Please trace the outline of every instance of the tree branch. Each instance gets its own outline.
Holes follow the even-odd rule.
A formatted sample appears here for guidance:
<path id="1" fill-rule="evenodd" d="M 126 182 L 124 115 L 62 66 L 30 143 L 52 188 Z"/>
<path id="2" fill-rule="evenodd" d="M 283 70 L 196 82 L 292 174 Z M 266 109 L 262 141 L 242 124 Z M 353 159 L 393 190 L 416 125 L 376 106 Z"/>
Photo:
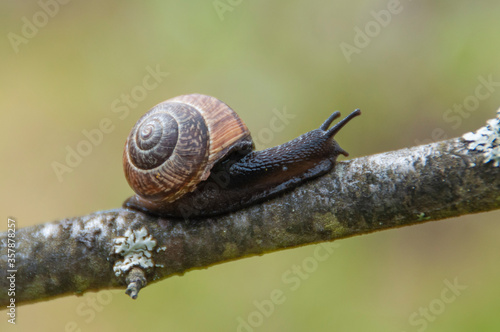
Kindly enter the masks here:
<path id="1" fill-rule="evenodd" d="M 12 287 L 12 280 L 6 277 L 15 275 L 15 305 L 48 299 L 72 293 L 76 294 L 108 288 L 127 288 L 127 293 L 135 299 L 141 287 L 175 274 L 241 258 L 294 247 L 467 214 L 488 211 L 500 208 L 500 179 L 497 155 L 490 153 L 490 159 L 486 159 L 486 145 L 478 141 L 485 134 L 464 134 L 471 144 L 460 138 L 339 162 L 333 171 L 274 199 L 227 215 L 199 220 L 182 221 L 154 217 L 121 208 L 29 227 L 17 230 L 14 238 L 9 231 L 0 235 L 1 265 L 0 280 L 1 289 Z M 15 245 L 15 264 L 9 268 L 18 272 L 7 273 L 7 250 L 9 238 Z M 9 303 L 11 296 L 6 292 L 0 292 L 0 302 L 2 306 Z M 500 139 L 492 138 L 492 149 L 497 151 Z"/>

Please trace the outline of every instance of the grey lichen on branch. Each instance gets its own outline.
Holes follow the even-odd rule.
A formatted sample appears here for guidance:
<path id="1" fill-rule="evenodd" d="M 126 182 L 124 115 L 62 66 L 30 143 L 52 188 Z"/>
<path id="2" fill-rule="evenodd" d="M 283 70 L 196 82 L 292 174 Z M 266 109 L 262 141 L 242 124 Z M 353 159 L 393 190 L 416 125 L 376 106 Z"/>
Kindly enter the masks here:
<path id="1" fill-rule="evenodd" d="M 180 275 L 190 270 L 204 268 L 215 264 L 292 247 L 327 241 L 388 229 L 467 214 L 493 210 L 500 208 L 500 168 L 493 162 L 485 163 L 484 151 L 474 151 L 462 137 L 445 141 L 368 156 L 338 163 L 333 171 L 269 201 L 222 216 L 188 221 L 160 218 L 121 208 L 19 229 L 16 234 L 16 263 L 18 272 L 16 282 L 16 304 L 45 300 L 59 296 L 109 288 L 127 288 L 127 293 L 134 298 L 142 287 L 172 275 Z M 0 235 L 0 266 L 6 266 L 7 232 Z M 6 269 L 0 271 L 1 289 L 7 289 Z M 1 292 L 0 304 L 5 305 L 9 300 L 6 292 Z"/>
<path id="2" fill-rule="evenodd" d="M 468 149 L 474 150 L 482 152 L 484 158 L 483 163 L 493 162 L 493 166 L 498 167 L 500 166 L 500 110 L 498 110 L 496 118 L 488 120 L 486 125 L 473 133 L 471 132 L 467 133 L 462 136 L 468 142 Z"/>

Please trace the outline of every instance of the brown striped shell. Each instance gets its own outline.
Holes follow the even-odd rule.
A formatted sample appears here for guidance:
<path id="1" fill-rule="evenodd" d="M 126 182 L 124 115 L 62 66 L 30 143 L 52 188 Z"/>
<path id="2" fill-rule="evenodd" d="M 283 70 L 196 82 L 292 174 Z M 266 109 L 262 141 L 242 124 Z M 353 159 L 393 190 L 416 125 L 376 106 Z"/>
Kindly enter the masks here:
<path id="1" fill-rule="evenodd" d="M 126 142 L 123 158 L 123 162 L 126 178 L 132 188 L 144 200 L 171 202 L 176 200 L 183 195 L 196 189 L 198 183 L 207 179 L 213 166 L 227 155 L 236 150 L 249 150 L 254 147 L 249 130 L 234 111 L 227 105 L 214 97 L 197 94 L 191 94 L 173 98 L 158 104 L 140 118 L 133 128 Z"/>

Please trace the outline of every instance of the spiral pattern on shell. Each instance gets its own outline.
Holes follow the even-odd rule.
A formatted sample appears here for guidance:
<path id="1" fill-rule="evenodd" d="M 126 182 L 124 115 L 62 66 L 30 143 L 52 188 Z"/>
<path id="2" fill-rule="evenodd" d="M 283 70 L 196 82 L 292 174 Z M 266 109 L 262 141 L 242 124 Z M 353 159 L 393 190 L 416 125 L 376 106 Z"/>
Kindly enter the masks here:
<path id="1" fill-rule="evenodd" d="M 123 160 L 126 178 L 133 190 L 141 197 L 148 200 L 172 202 L 185 194 L 194 190 L 199 182 L 207 179 L 214 164 L 233 151 L 239 149 L 247 149 L 253 146 L 248 128 L 231 108 L 216 98 L 197 94 L 193 94 L 173 98 L 157 105 L 141 117 L 132 130 L 126 142 Z"/>

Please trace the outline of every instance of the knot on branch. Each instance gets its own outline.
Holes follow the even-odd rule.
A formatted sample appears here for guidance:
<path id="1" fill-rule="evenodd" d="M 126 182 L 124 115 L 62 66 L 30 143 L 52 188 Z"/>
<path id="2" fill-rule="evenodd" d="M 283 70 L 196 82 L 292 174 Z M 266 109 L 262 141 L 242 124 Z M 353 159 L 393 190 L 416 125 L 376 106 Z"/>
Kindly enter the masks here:
<path id="1" fill-rule="evenodd" d="M 147 283 L 147 280 L 144 272 L 145 271 L 140 268 L 136 267 L 133 267 L 129 272 L 127 276 L 126 281 L 128 285 L 125 293 L 131 297 L 132 299 L 136 299 L 141 288 L 145 287 Z"/>

